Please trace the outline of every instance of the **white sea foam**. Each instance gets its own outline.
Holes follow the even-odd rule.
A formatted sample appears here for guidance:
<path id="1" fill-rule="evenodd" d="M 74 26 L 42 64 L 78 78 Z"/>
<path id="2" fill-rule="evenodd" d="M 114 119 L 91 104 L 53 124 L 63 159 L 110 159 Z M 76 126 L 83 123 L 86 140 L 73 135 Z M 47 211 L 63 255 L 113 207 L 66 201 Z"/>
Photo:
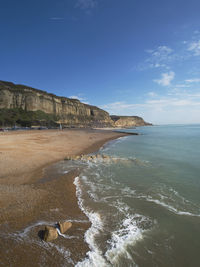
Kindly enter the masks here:
<path id="1" fill-rule="evenodd" d="M 58 235 L 59 235 L 67 239 L 74 239 L 75 238 L 79 239 L 79 237 L 77 236 L 71 236 L 64 234 L 61 233 L 59 228 L 56 224 L 56 229 L 58 233 Z"/>
<path id="2" fill-rule="evenodd" d="M 92 226 L 86 231 L 85 236 L 85 240 L 88 244 L 90 248 L 90 250 L 87 254 L 87 258 L 81 262 L 77 263 L 76 267 L 77 266 L 80 267 L 85 266 L 83 267 L 92 266 L 96 267 L 103 266 L 108 266 L 106 261 L 102 255 L 101 251 L 98 247 L 96 243 L 95 238 L 100 232 L 103 228 L 103 224 L 100 216 L 98 213 L 87 210 L 84 206 L 82 196 L 82 192 L 81 190 L 79 177 L 75 177 L 74 183 L 76 186 L 76 192 L 78 200 L 79 205 L 81 209 L 86 215 L 88 217 L 92 224 Z"/>
<path id="3" fill-rule="evenodd" d="M 53 225 L 52 222 L 43 221 L 39 221 L 35 223 L 30 225 L 21 231 L 13 234 L 13 235 L 21 237 L 21 238 L 26 237 L 29 232 L 34 228 L 41 225 Z"/>
<path id="4" fill-rule="evenodd" d="M 132 195 L 133 195 L 137 192 L 136 191 L 127 186 L 126 186 L 122 188 L 121 191 L 122 193 L 126 193 Z"/>
<path id="5" fill-rule="evenodd" d="M 181 201 L 185 204 L 186 203 L 193 204 L 191 203 L 190 202 L 190 201 L 186 199 L 178 193 L 175 189 L 171 188 L 169 188 L 169 191 L 173 194 L 178 198 L 182 200 Z"/>
<path id="6" fill-rule="evenodd" d="M 109 248 L 105 255 L 107 259 L 111 264 L 115 266 L 119 266 L 120 258 L 121 257 L 123 256 L 130 260 L 135 267 L 136 265 L 134 262 L 134 260 L 129 252 L 128 253 L 127 247 L 131 245 L 134 245 L 137 241 L 138 240 L 143 238 L 143 231 L 142 229 L 138 227 L 137 223 L 136 218 L 140 217 L 140 215 L 135 214 L 134 216 L 129 216 L 123 220 L 121 228 L 113 232 L 111 238 L 108 242 L 110 246 L 110 250 Z M 141 217 L 141 219 L 145 219 L 142 216 Z"/>
<path id="7" fill-rule="evenodd" d="M 120 266 L 120 258 L 126 258 L 130 262 L 131 266 L 137 266 L 134 261 L 132 256 L 127 248 L 130 246 L 134 246 L 137 241 L 143 238 L 144 231 L 151 229 L 152 221 L 148 218 L 139 214 L 130 214 L 134 211 L 122 201 L 118 199 L 118 200 L 113 203 L 113 207 L 117 208 L 120 213 L 124 218 L 120 224 L 117 230 L 113 231 L 111 238 L 108 242 L 110 248 L 107 251 L 105 255 L 107 259 L 111 264 L 113 266 Z M 148 225 L 148 228 L 144 227 L 145 224 Z"/>
<path id="8" fill-rule="evenodd" d="M 71 256 L 71 254 L 68 250 L 67 251 L 65 247 L 59 246 L 53 243 L 49 242 L 48 244 L 45 244 L 47 248 L 53 248 L 55 249 L 63 256 L 66 261 L 74 266 L 74 263 L 70 256 Z"/>
<path id="9" fill-rule="evenodd" d="M 112 206 L 113 206 L 119 210 L 117 211 L 121 211 L 119 212 L 125 215 L 128 213 L 129 209 L 130 209 L 128 205 L 127 205 L 123 202 L 119 200 L 119 195 L 117 201 L 112 204 Z"/>
<path id="10" fill-rule="evenodd" d="M 200 217 L 200 214 L 196 214 L 186 211 L 181 211 L 171 205 L 168 204 L 164 202 L 157 199 L 153 199 L 152 197 L 144 197 L 147 201 L 152 202 L 158 205 L 160 205 L 166 208 L 170 211 L 178 215 L 183 215 L 196 217 Z"/>

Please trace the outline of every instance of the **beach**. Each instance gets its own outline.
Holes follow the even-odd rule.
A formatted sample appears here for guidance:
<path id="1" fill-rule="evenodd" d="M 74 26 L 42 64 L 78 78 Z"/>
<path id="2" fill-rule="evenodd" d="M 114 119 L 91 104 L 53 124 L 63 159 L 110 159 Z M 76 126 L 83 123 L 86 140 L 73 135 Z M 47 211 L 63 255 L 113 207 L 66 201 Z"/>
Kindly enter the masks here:
<path id="1" fill-rule="evenodd" d="M 146 266 L 150 267 L 159 266 L 165 267 L 172 266 L 198 266 L 199 260 L 199 248 L 200 232 L 199 228 L 200 216 L 199 150 L 199 139 L 200 125 L 181 125 L 177 126 L 154 126 L 123 130 L 126 134 L 109 130 L 79 129 L 33 131 L 15 132 L 5 132 L 0 134 L 1 169 L 0 190 L 0 266 L 74 266 L 78 267 L 97 266 L 105 267 L 112 266 Z M 72 226 L 69 230 L 51 242 L 44 242 L 43 238 L 45 226 L 56 226 L 57 222 L 71 222 Z"/>
<path id="2" fill-rule="evenodd" d="M 62 131 L 56 130 L 5 132 L 0 134 L 0 223 L 1 239 L 0 244 L 1 250 L 0 254 L 1 262 L 4 266 L 12 265 L 17 266 L 38 266 L 38 262 L 40 257 L 40 242 L 43 243 L 40 238 L 40 234 L 47 222 L 56 222 L 65 220 L 68 218 L 73 218 L 73 225 L 68 234 L 73 236 L 77 235 L 81 238 L 75 239 L 68 239 L 67 246 L 71 254 L 70 258 L 77 262 L 79 260 L 85 257 L 88 248 L 84 241 L 84 234 L 90 225 L 89 220 L 80 209 L 77 203 L 76 192 L 76 188 L 73 183 L 75 178 L 79 172 L 78 168 L 65 174 L 59 174 L 58 162 L 63 161 L 66 157 L 90 153 L 98 150 L 102 145 L 111 140 L 126 135 L 121 133 L 89 129 L 68 129 Z M 49 266 L 62 264 L 62 259 L 57 259 L 56 255 L 44 256 L 44 262 Z M 26 242 L 17 242 L 29 229 L 33 229 L 31 233 L 37 245 Z M 64 241 L 60 238 L 52 249 L 58 250 L 62 248 Z M 45 246 L 52 246 L 48 244 Z"/>

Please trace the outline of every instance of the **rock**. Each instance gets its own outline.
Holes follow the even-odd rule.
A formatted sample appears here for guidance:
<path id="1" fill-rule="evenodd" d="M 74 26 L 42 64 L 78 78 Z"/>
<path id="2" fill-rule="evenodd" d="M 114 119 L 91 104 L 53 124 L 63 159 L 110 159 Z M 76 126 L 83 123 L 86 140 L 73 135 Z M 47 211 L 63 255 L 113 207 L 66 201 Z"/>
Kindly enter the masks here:
<path id="1" fill-rule="evenodd" d="M 120 162 L 120 159 L 116 158 L 114 158 L 112 159 L 113 163 L 117 163 Z"/>
<path id="2" fill-rule="evenodd" d="M 16 108 L 15 112 L 20 109 L 18 116 L 22 116 L 21 109 L 25 112 L 29 112 L 30 111 L 35 112 L 39 110 L 47 114 L 51 115 L 52 120 L 57 124 L 61 123 L 65 125 L 72 126 L 80 125 L 81 126 L 99 126 L 97 125 L 106 126 L 111 126 L 114 124 L 107 112 L 97 107 L 82 103 L 76 99 L 72 99 L 64 97 L 60 97 L 47 92 L 22 85 L 17 85 L 10 82 L 0 81 L 0 109 L 7 109 Z M 38 120 L 44 120 L 44 114 Z M 6 119 L 10 113 L 7 113 Z M 37 112 L 37 116 L 39 116 Z M 18 117 L 21 119 L 22 117 Z"/>
<path id="3" fill-rule="evenodd" d="M 86 156 L 87 155 L 82 155 L 81 158 L 81 160 L 84 160 Z"/>
<path id="4" fill-rule="evenodd" d="M 57 239 L 58 235 L 57 229 L 55 227 L 49 226 L 45 226 L 44 239 L 44 241 L 49 242 L 53 241 L 53 240 Z"/>
<path id="5" fill-rule="evenodd" d="M 63 223 L 59 222 L 58 224 L 60 229 L 60 232 L 63 234 L 69 229 L 72 227 L 72 223 L 70 222 L 61 222 Z"/>
<path id="6" fill-rule="evenodd" d="M 111 159 L 109 158 L 104 158 L 103 162 L 108 163 L 112 162 L 111 161 Z"/>
<path id="7" fill-rule="evenodd" d="M 153 125 L 149 123 L 148 123 L 143 120 L 143 118 L 136 116 L 121 116 L 111 115 L 111 119 L 113 120 L 115 127 L 120 127 L 124 128 L 129 127 L 142 126 Z"/>
<path id="8" fill-rule="evenodd" d="M 91 161 L 92 159 L 92 157 L 87 155 L 83 155 L 81 158 L 81 160 L 86 161 Z"/>

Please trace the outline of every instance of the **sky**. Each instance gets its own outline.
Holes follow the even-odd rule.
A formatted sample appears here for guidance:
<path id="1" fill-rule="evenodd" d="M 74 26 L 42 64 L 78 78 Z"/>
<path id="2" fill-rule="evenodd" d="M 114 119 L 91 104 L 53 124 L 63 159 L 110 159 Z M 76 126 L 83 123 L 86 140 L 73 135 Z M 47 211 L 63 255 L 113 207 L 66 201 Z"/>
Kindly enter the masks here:
<path id="1" fill-rule="evenodd" d="M 200 123 L 200 0 L 75 0 L 0 0 L 0 80 L 9 81 L 19 84 L 24 84 L 62 96 L 76 98 L 85 103 L 95 105 L 115 115 L 134 115 L 141 116 L 147 121 L 156 124 L 183 123 Z"/>

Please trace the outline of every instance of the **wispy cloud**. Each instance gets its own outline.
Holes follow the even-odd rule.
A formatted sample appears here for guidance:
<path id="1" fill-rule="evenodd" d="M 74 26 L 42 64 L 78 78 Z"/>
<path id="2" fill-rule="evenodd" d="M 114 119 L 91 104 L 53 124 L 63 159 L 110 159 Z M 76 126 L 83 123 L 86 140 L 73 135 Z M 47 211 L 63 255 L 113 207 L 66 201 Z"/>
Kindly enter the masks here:
<path id="1" fill-rule="evenodd" d="M 50 20 L 59 21 L 64 21 L 66 19 L 62 17 L 51 17 Z"/>
<path id="2" fill-rule="evenodd" d="M 87 12 L 87 13 L 89 12 L 96 7 L 97 7 L 97 0 L 77 0 L 75 7 L 78 8 L 79 8 Z"/>
<path id="3" fill-rule="evenodd" d="M 200 40 L 196 40 L 198 41 L 194 41 L 190 43 L 189 43 L 188 47 L 188 51 L 191 51 L 192 52 L 194 56 L 200 56 Z"/>
<path id="4" fill-rule="evenodd" d="M 153 80 L 155 82 L 159 84 L 160 85 L 164 86 L 168 86 L 170 85 L 172 80 L 174 79 L 175 75 L 176 74 L 172 71 L 171 71 L 167 73 L 162 73 L 161 75 L 161 79 L 157 79 Z"/>
<path id="5" fill-rule="evenodd" d="M 170 70 L 173 65 L 177 63 L 184 62 L 184 61 L 192 59 L 192 57 L 196 57 L 200 56 L 200 33 L 197 29 L 195 32 L 194 30 L 192 37 L 188 40 L 181 41 L 177 42 L 175 46 L 172 49 L 170 46 L 166 45 L 162 45 L 152 49 L 145 49 L 146 54 L 147 52 L 146 59 L 138 65 L 137 69 L 142 71 L 148 69 L 156 69 L 160 68 Z"/>
<path id="6" fill-rule="evenodd" d="M 185 82 L 190 83 L 200 83 L 200 78 L 195 78 L 193 79 L 189 79 L 185 80 Z"/>
<path id="7" fill-rule="evenodd" d="M 150 92 L 148 92 L 147 95 L 151 97 L 154 97 L 158 95 L 154 92 L 152 91 Z"/>
<path id="8" fill-rule="evenodd" d="M 187 88 L 191 86 L 191 85 L 183 83 L 181 84 L 177 84 L 176 83 L 175 88 Z"/>
<path id="9" fill-rule="evenodd" d="M 158 48 L 153 49 L 149 49 L 144 52 L 148 53 L 148 56 L 145 61 L 141 64 L 140 63 L 139 69 L 143 70 L 151 68 L 162 68 L 169 69 L 169 63 L 175 60 L 176 56 L 173 50 L 169 47 L 165 45 L 161 46 L 156 47 Z"/>

